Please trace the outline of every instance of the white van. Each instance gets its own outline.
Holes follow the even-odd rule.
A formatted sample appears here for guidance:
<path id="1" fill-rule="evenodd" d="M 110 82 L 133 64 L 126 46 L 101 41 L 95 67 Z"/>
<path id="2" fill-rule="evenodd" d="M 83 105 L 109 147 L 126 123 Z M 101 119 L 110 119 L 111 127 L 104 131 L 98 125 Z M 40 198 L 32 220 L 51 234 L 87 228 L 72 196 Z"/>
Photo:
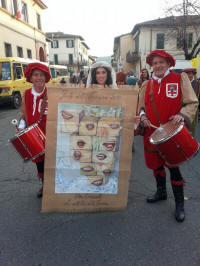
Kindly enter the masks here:
<path id="1" fill-rule="evenodd" d="M 177 73 L 181 73 L 183 69 L 188 68 L 192 68 L 193 66 L 192 67 L 192 62 L 191 62 L 188 60 L 176 60 L 176 62 L 175 66 L 171 68 L 173 71 Z"/>

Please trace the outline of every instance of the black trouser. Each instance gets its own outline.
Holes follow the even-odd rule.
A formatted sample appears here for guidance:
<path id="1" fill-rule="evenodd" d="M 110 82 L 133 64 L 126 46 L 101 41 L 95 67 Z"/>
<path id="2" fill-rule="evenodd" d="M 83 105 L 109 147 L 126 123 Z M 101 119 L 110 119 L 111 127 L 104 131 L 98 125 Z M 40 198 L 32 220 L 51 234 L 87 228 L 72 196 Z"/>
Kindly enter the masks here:
<path id="1" fill-rule="evenodd" d="M 36 164 L 38 172 L 38 177 L 41 179 L 43 179 L 44 175 L 44 160 L 40 162 L 37 162 Z"/>
<path id="2" fill-rule="evenodd" d="M 37 162 L 36 165 L 37 167 L 38 173 L 44 173 L 44 160 L 40 162 Z"/>

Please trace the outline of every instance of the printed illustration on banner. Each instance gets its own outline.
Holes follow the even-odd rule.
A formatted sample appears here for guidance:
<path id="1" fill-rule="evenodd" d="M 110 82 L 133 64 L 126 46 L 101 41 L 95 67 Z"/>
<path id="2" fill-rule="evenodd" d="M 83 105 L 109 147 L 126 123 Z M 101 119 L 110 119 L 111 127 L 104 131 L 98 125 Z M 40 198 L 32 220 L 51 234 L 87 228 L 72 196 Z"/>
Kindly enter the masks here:
<path id="1" fill-rule="evenodd" d="M 119 106 L 82 105 L 76 104 L 59 103 L 58 107 L 56 161 L 55 188 L 55 193 L 92 193 L 113 194 L 117 194 L 118 190 L 118 185 L 119 165 L 121 140 L 123 124 L 124 108 Z"/>

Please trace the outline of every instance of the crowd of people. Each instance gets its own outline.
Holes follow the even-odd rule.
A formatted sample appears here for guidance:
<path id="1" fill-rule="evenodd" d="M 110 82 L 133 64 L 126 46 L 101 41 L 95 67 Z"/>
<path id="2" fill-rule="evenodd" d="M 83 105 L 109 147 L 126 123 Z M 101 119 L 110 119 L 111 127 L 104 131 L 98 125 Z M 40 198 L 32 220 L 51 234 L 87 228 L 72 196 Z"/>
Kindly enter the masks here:
<path id="1" fill-rule="evenodd" d="M 147 167 L 152 170 L 156 183 L 156 193 L 147 197 L 147 203 L 153 203 L 167 199 L 166 180 L 166 168 L 169 170 L 171 183 L 175 201 L 175 218 L 179 223 L 185 220 L 184 201 L 184 193 L 183 188 L 185 184 L 179 165 L 170 166 L 150 142 L 149 139 L 155 129 L 169 121 L 173 123 L 185 123 L 194 136 L 196 131 L 198 120 L 198 100 L 200 89 L 200 82 L 196 77 L 196 70 L 192 68 L 183 70 L 181 74 L 175 73 L 170 69 L 176 64 L 173 56 L 163 50 L 154 50 L 146 57 L 146 62 L 153 70 L 150 76 L 146 68 L 141 69 L 139 78 L 136 77 L 134 70 L 130 70 L 127 74 L 121 71 L 116 74 L 113 68 L 105 62 L 97 62 L 93 64 L 87 74 L 82 71 L 78 74 L 72 74 L 70 78 L 70 83 L 80 84 L 84 84 L 87 88 L 94 84 L 111 87 L 116 89 L 120 85 L 138 85 L 138 112 L 140 120 L 145 128 L 145 133 L 143 137 L 145 162 Z M 37 122 L 45 134 L 47 109 L 47 90 L 44 84 L 50 80 L 50 74 L 48 68 L 42 64 L 38 63 L 32 63 L 27 66 L 25 73 L 26 79 L 33 84 L 32 88 L 26 90 L 22 102 L 18 132 Z M 38 176 L 43 182 L 44 172 L 44 156 L 40 156 L 35 162 L 38 170 Z M 38 197 L 42 197 L 43 189 L 43 185 L 38 192 Z M 156 112 L 153 104 L 153 100 L 156 107 Z"/>

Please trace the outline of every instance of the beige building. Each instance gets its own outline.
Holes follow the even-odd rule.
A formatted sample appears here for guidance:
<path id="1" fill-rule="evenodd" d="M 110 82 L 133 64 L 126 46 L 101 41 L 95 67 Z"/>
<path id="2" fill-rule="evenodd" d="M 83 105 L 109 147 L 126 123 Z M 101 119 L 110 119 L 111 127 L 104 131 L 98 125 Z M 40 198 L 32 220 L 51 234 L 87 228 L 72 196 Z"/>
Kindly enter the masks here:
<path id="1" fill-rule="evenodd" d="M 135 71 L 137 76 L 139 77 L 140 69 L 145 68 L 151 70 L 149 66 L 146 63 L 146 57 L 152 50 L 159 49 L 163 49 L 173 55 L 175 59 L 179 59 L 180 60 L 185 58 L 181 45 L 180 37 L 178 35 L 177 28 L 181 29 L 183 22 L 183 17 L 179 16 L 180 17 L 169 17 L 161 19 L 154 20 L 136 24 L 130 34 L 122 35 L 115 38 L 114 43 L 114 52 L 115 62 L 119 62 L 123 58 L 122 62 L 122 66 L 125 71 L 129 70 L 133 68 Z M 200 16 L 188 16 L 186 35 L 187 37 L 188 50 L 190 52 L 195 43 L 200 36 Z"/>
<path id="2" fill-rule="evenodd" d="M 47 34 L 46 32 L 46 37 L 51 40 L 51 43 L 47 44 L 49 45 L 49 60 L 51 64 L 56 64 L 67 65 L 69 70 L 72 71 L 76 71 L 82 67 L 84 66 L 88 66 L 89 64 L 89 48 L 85 42 L 82 36 L 76 35 L 66 34 L 62 32 L 48 32 Z"/>
<path id="3" fill-rule="evenodd" d="M 137 64 L 133 61 L 131 61 L 127 60 L 127 56 L 129 52 L 133 50 L 135 46 L 135 41 L 134 43 L 133 37 L 131 33 L 127 33 L 119 36 L 114 39 L 114 48 L 113 50 L 114 52 L 112 64 L 115 69 L 116 72 L 123 71 L 123 72 L 127 72 L 131 69 L 135 69 L 136 65 Z"/>
<path id="4" fill-rule="evenodd" d="M 0 0 L 0 37 L 1 35 L 0 44 L 0 57 L 9 57 L 11 56 L 16 57 L 16 56 L 20 57 L 37 59 L 41 61 L 47 61 L 46 50 L 46 37 L 42 29 L 42 24 L 41 20 L 42 10 L 48 7 L 40 0 Z"/>
<path id="5" fill-rule="evenodd" d="M 96 57 L 94 56 L 89 55 L 88 57 L 88 61 L 89 65 L 90 66 L 95 63 L 96 59 Z"/>

